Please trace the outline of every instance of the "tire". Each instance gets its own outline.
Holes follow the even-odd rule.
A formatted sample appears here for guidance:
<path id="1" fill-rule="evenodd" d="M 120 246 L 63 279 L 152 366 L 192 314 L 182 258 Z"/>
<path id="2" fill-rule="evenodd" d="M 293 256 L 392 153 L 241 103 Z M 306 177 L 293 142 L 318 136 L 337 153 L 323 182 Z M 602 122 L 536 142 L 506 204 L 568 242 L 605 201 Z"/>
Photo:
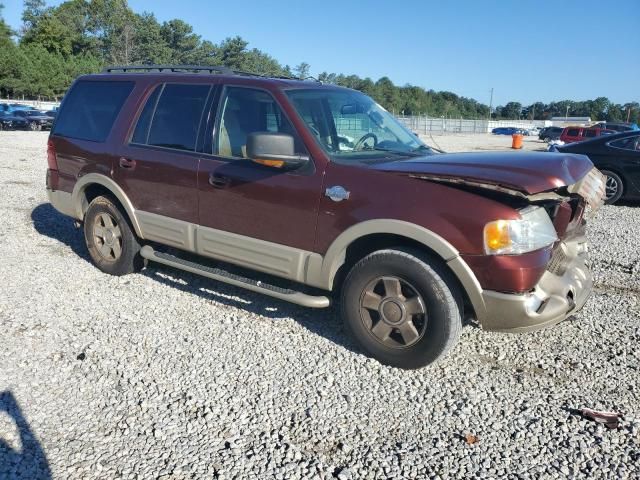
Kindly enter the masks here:
<path id="1" fill-rule="evenodd" d="M 139 253 L 141 247 L 129 221 L 111 197 L 107 196 L 99 196 L 91 202 L 84 218 L 84 233 L 86 245 L 93 262 L 102 272 L 117 276 L 125 275 L 141 270 L 144 266 L 144 261 Z"/>
<path id="2" fill-rule="evenodd" d="M 462 329 L 461 310 L 461 293 L 452 281 L 449 273 L 436 261 L 416 250 L 396 248 L 371 253 L 352 267 L 343 284 L 341 303 L 343 321 L 352 335 L 366 353 L 384 364 L 406 369 L 416 369 L 430 364 L 443 357 L 458 340 Z"/>
<path id="3" fill-rule="evenodd" d="M 611 205 L 616 203 L 623 196 L 624 192 L 624 184 L 622 179 L 619 175 L 614 172 L 606 170 L 602 170 L 601 173 L 606 176 L 606 195 L 605 204 Z"/>
<path id="4" fill-rule="evenodd" d="M 30 122 L 28 126 L 29 130 L 33 131 L 37 131 L 41 130 L 41 129 L 40 125 L 35 122 Z"/>

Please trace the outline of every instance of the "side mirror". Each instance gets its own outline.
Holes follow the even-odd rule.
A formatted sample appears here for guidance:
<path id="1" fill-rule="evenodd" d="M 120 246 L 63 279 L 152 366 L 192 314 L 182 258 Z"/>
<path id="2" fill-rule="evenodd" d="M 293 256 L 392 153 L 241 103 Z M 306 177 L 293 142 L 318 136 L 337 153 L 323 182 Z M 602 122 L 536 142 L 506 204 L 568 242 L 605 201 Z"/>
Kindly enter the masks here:
<path id="1" fill-rule="evenodd" d="M 303 165 L 309 161 L 309 156 L 295 155 L 295 143 L 293 135 L 271 132 L 256 132 L 248 134 L 246 147 L 247 157 L 256 163 L 267 166 L 277 168 L 297 168 Z"/>

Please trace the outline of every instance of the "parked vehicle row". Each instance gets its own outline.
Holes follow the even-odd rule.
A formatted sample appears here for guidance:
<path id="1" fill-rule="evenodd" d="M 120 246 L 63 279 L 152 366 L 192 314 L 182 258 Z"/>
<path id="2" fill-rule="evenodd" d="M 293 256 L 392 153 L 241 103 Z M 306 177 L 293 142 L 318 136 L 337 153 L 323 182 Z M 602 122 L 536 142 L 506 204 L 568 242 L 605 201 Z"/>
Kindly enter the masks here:
<path id="1" fill-rule="evenodd" d="M 24 109 L 15 108 L 11 109 L 0 110 L 0 130 L 30 130 L 35 131 L 46 130 L 50 130 L 53 124 L 56 114 L 55 110 L 44 112 L 31 107 Z"/>

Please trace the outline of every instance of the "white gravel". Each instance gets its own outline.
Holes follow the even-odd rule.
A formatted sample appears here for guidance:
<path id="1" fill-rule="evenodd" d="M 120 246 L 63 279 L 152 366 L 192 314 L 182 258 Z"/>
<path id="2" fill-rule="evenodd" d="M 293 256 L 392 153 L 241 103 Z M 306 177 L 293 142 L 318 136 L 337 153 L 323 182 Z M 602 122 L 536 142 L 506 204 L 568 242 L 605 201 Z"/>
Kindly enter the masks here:
<path id="1" fill-rule="evenodd" d="M 0 478 L 140 478 L 186 479 L 191 478 L 444 478 L 449 477 L 510 478 L 638 478 L 640 474 L 640 303 L 637 295 L 640 290 L 640 206 L 605 206 L 590 223 L 592 252 L 597 281 L 596 292 L 581 313 L 554 328 L 530 334 L 514 335 L 484 332 L 471 326 L 465 328 L 460 343 L 445 360 L 430 368 L 410 372 L 385 367 L 361 354 L 346 336 L 335 309 L 316 312 L 155 265 L 138 274 L 116 279 L 100 272 L 89 263 L 80 231 L 47 204 L 45 192 L 46 133 L 0 132 L 0 178 L 2 223 L 0 233 Z M 610 430 L 571 412 L 583 407 L 623 412 L 624 418 L 618 430 Z M 469 433 L 478 439 L 469 445 L 464 438 Z"/>

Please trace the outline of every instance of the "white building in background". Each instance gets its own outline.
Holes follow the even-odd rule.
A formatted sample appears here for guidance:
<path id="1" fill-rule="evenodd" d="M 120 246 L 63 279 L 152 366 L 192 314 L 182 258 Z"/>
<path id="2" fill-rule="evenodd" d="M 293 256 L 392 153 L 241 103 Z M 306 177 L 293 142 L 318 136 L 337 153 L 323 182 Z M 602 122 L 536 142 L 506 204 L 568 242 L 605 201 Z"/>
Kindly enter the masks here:
<path id="1" fill-rule="evenodd" d="M 592 122 L 590 117 L 567 117 L 561 116 L 563 117 L 552 117 L 551 120 L 553 126 L 558 126 L 579 125 L 588 125 Z"/>

